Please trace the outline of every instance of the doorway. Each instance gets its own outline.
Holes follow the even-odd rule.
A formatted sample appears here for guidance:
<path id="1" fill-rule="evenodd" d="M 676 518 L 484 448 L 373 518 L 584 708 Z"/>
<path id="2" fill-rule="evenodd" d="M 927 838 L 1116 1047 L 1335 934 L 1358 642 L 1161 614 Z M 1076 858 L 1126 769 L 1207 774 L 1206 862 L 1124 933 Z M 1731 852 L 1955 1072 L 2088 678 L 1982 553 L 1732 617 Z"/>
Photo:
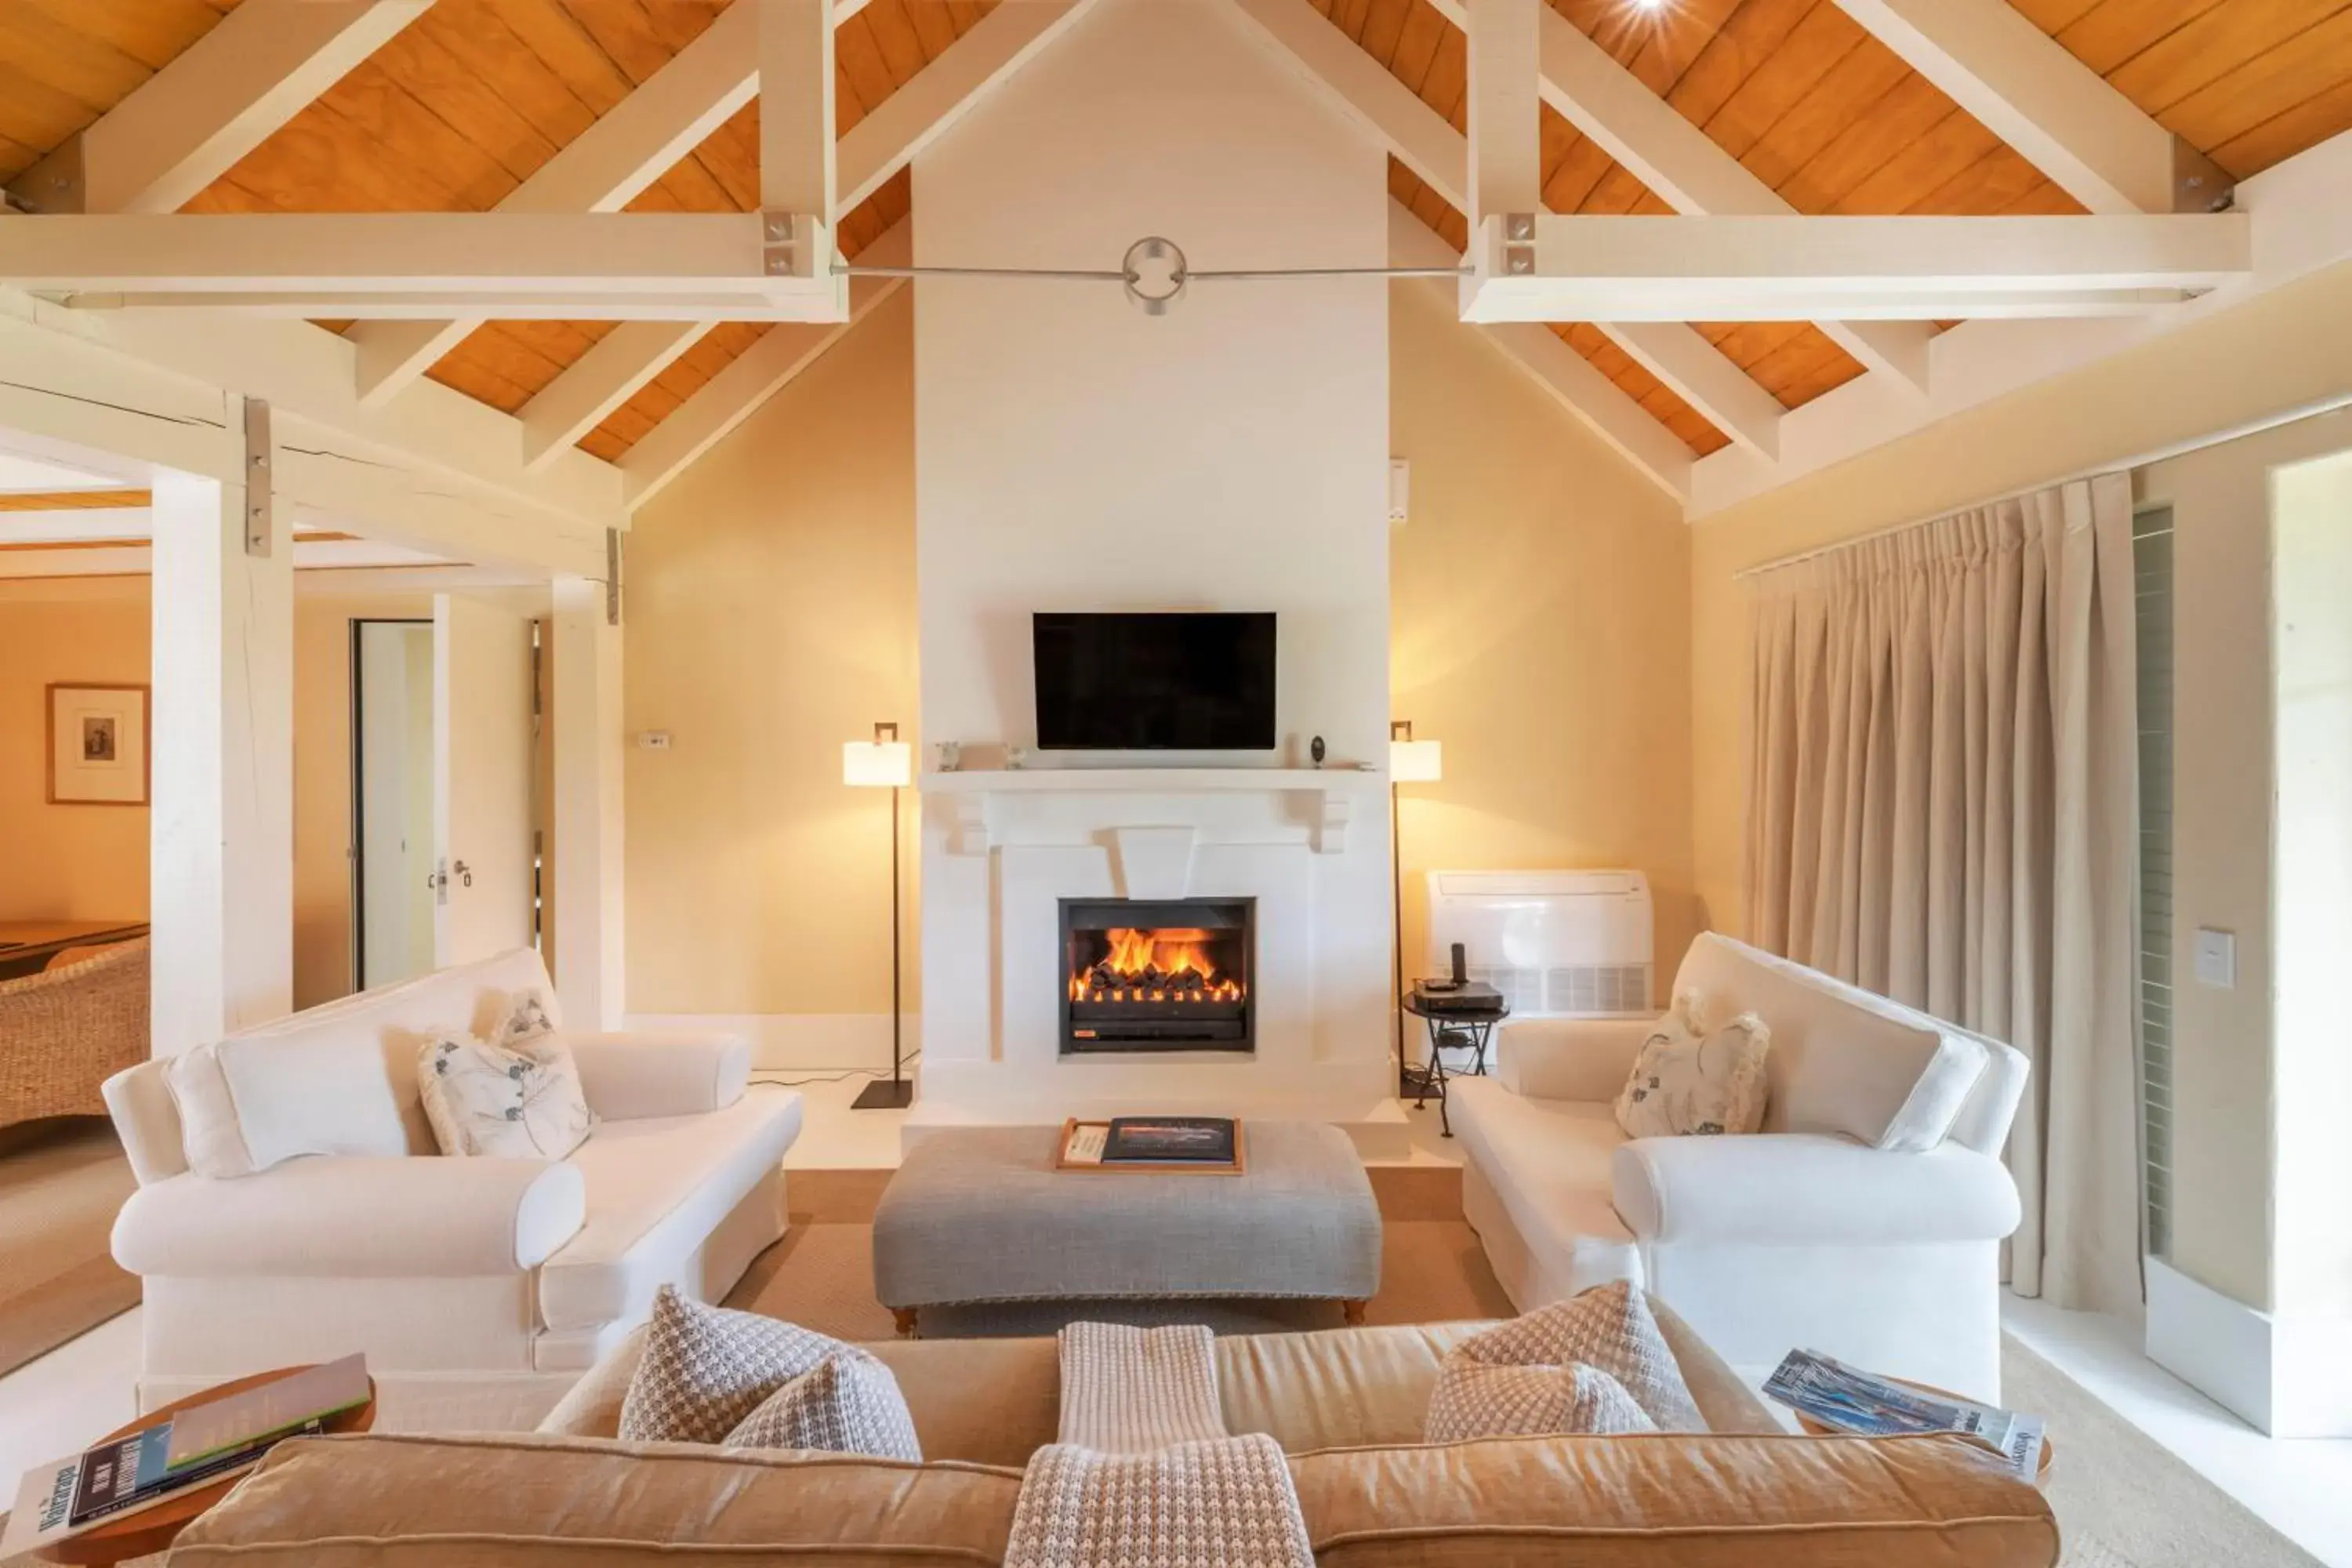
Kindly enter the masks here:
<path id="1" fill-rule="evenodd" d="M 352 623 L 352 933 L 354 989 L 363 991 L 429 972 L 435 965 L 435 637 L 431 619 L 354 619 Z"/>

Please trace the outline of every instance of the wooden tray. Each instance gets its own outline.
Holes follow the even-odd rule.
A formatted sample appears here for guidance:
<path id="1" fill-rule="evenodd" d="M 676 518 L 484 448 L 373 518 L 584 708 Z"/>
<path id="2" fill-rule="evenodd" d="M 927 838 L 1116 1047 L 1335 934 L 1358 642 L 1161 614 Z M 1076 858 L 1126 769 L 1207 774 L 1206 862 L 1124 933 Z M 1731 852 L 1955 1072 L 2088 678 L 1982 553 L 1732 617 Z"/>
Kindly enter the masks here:
<path id="1" fill-rule="evenodd" d="M 1084 1121 L 1075 1118 L 1066 1120 L 1057 1142 L 1055 1170 L 1083 1173 L 1180 1174 L 1235 1176 L 1245 1171 L 1245 1129 L 1239 1120 L 1235 1118 L 1234 1161 L 1230 1163 L 1211 1163 L 1189 1161 L 1161 1162 L 1073 1162 L 1067 1157 L 1072 1137 L 1080 1127 L 1108 1128 L 1108 1121 Z"/>

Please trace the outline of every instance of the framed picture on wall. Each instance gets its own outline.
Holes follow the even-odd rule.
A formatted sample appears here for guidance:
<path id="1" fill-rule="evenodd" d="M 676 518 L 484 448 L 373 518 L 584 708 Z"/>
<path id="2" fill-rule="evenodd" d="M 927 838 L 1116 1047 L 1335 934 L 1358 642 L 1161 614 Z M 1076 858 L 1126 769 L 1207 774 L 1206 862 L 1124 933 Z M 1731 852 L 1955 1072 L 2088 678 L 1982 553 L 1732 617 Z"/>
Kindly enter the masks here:
<path id="1" fill-rule="evenodd" d="M 143 685 L 89 685 L 57 683 L 47 687 L 48 754 L 47 799 L 50 804 L 145 805 L 149 803 L 149 688 Z"/>

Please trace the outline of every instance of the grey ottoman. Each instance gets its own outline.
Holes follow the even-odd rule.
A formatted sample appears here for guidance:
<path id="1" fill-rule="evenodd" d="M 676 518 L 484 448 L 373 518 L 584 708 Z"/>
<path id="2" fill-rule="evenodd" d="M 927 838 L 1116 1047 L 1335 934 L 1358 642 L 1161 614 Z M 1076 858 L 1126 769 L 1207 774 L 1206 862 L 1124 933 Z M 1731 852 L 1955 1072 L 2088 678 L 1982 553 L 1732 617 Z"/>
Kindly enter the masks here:
<path id="1" fill-rule="evenodd" d="M 901 1332 L 913 1332 L 920 1308 L 1022 1302 L 1276 1300 L 1340 1301 L 1348 1322 L 1361 1321 L 1363 1305 L 1379 1289 L 1382 1225 L 1369 1179 L 1349 1137 L 1327 1123 L 1246 1122 L 1246 1170 L 1235 1175 L 1055 1170 L 1058 1127 L 953 1129 L 930 1133 L 912 1147 L 880 1199 L 872 1230 L 877 1298 L 895 1311 Z"/>

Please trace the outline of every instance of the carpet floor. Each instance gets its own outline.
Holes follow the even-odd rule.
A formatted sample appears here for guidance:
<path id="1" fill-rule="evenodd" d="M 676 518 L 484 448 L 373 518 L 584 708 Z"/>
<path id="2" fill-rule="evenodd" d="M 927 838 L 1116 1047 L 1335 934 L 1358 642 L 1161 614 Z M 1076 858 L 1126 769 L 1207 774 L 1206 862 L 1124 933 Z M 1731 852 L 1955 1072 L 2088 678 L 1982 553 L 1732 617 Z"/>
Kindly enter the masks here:
<path id="1" fill-rule="evenodd" d="M 110 1124 L 102 1119 L 72 1117 L 0 1130 L 0 1374 L 5 1374 L 139 1303 L 139 1280 L 114 1265 L 109 1249 L 112 1220 L 136 1184 Z"/>

